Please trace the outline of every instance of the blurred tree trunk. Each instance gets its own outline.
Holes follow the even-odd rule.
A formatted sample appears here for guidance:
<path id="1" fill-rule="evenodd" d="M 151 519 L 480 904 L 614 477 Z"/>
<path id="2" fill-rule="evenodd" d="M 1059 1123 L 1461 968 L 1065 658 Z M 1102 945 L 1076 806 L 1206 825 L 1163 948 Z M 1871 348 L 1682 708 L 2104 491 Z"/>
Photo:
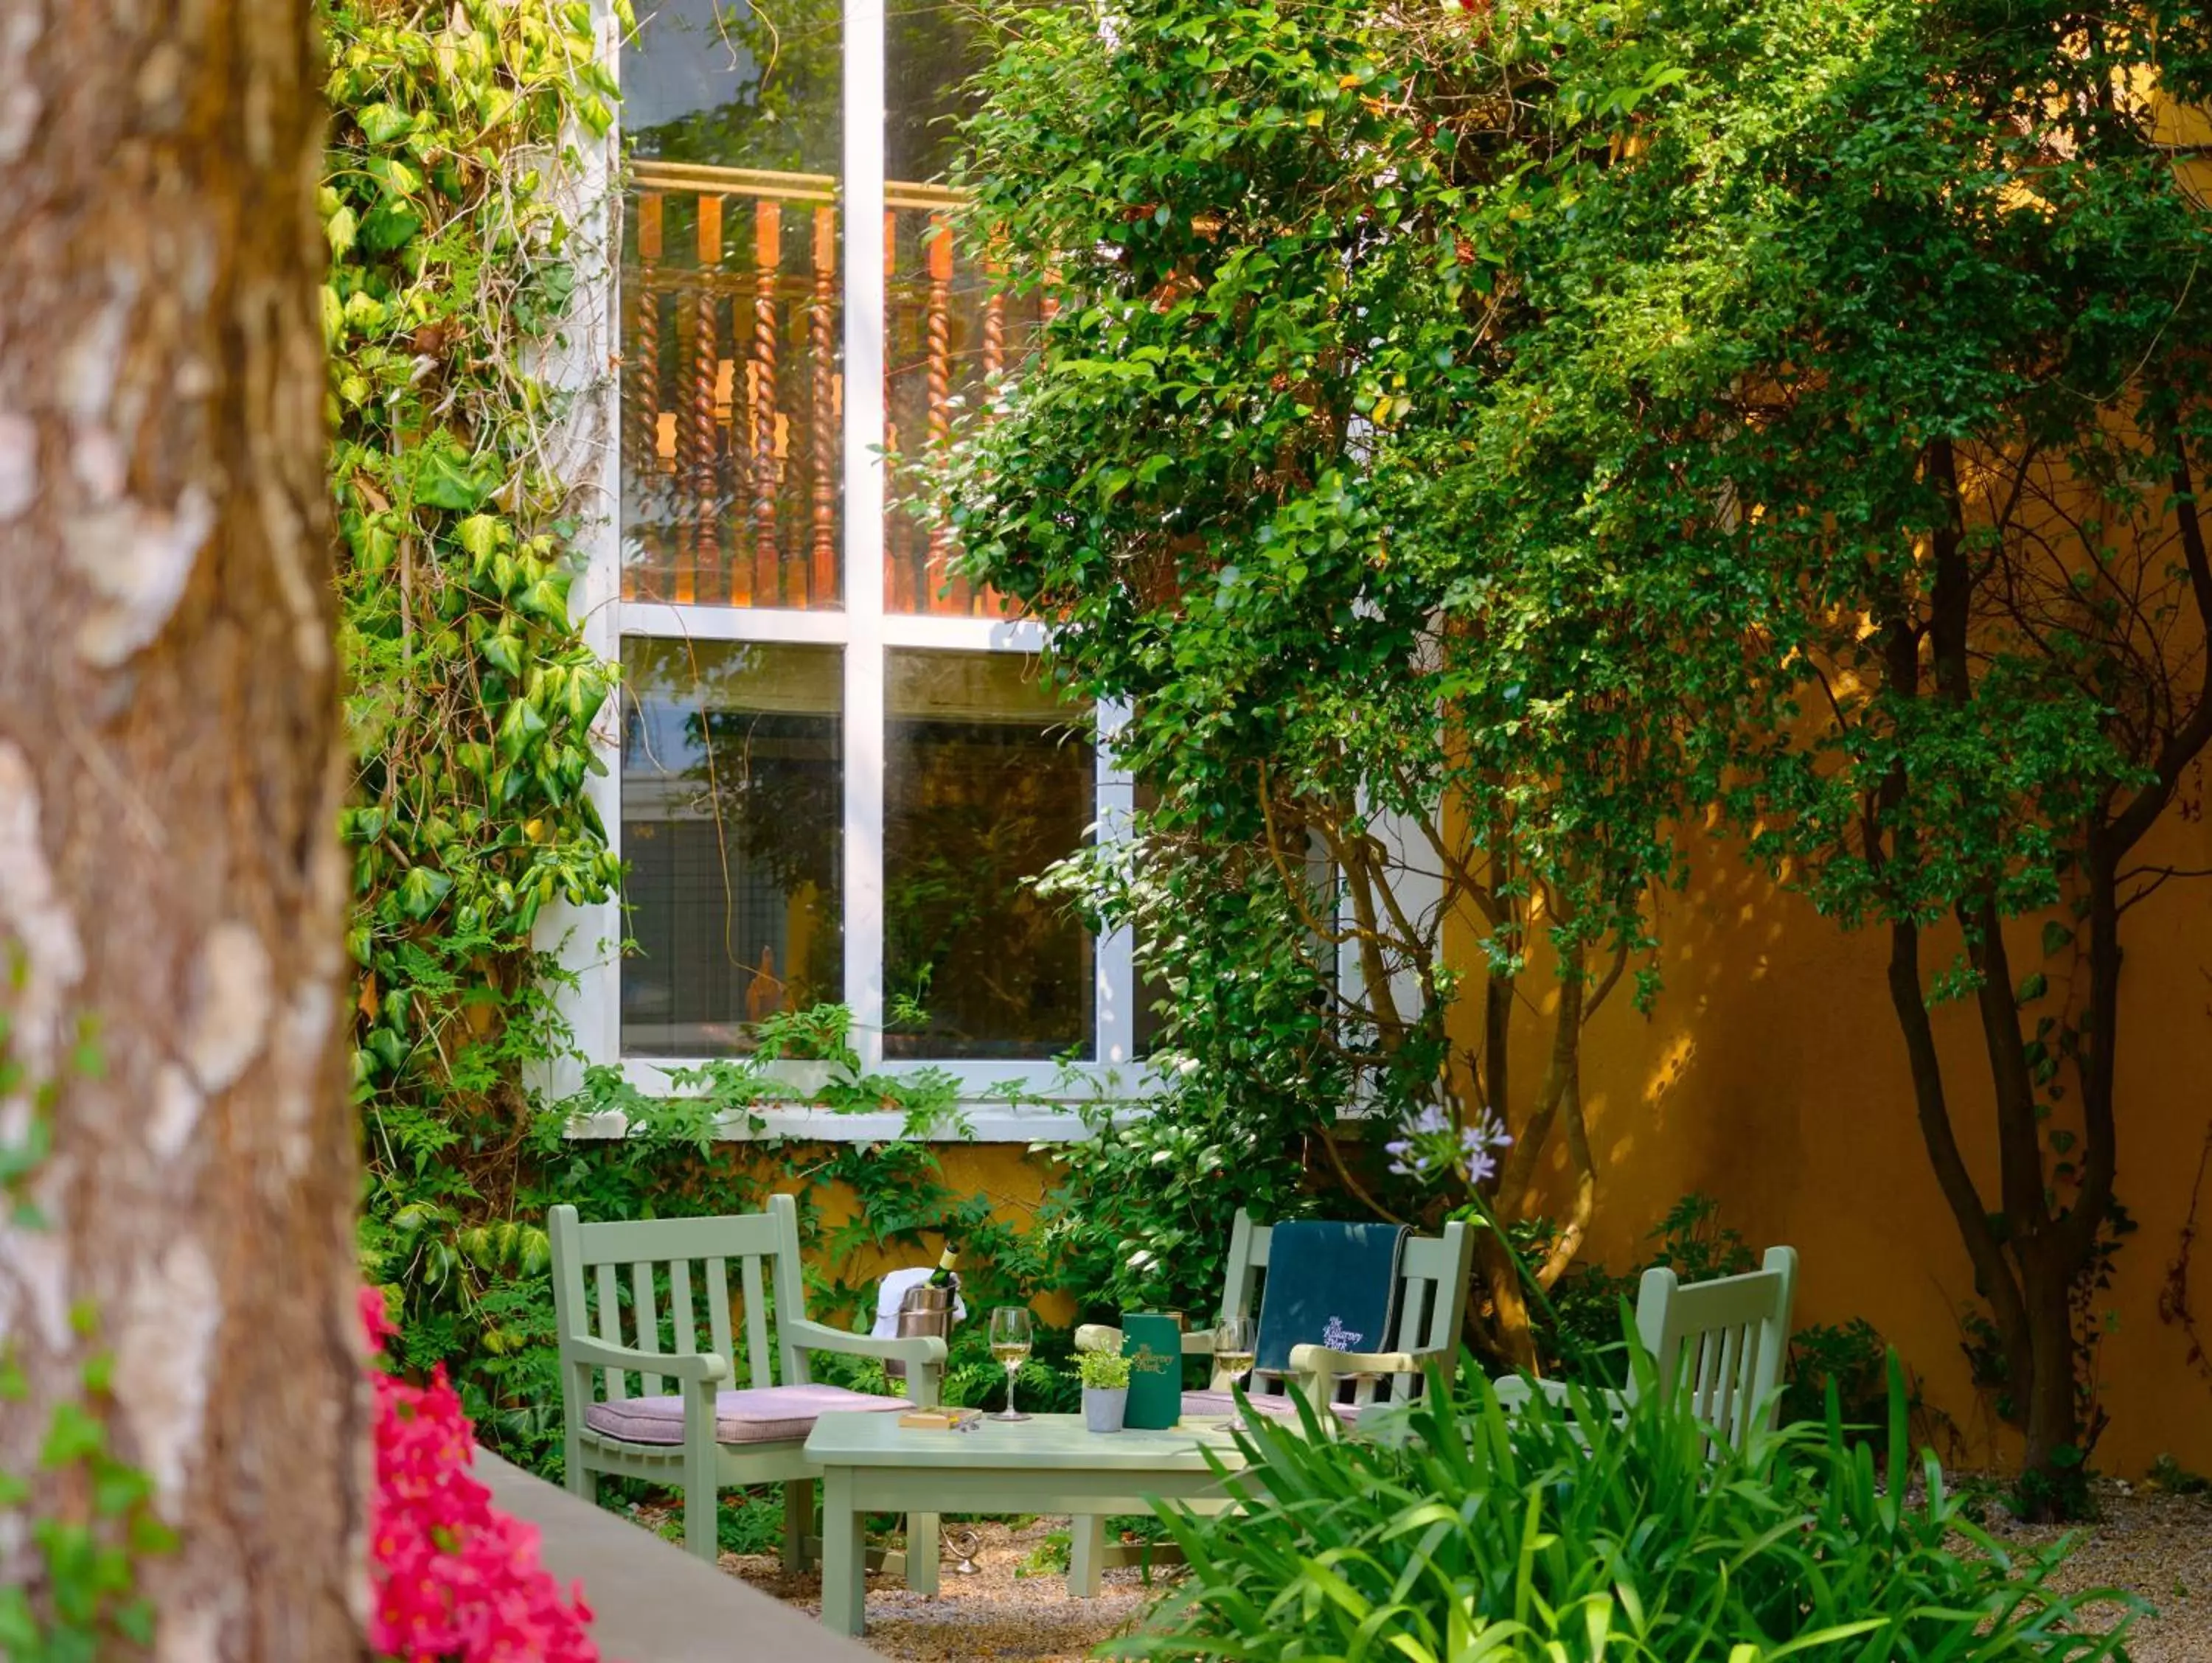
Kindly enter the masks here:
<path id="1" fill-rule="evenodd" d="M 322 130 L 318 44 L 307 0 L 10 0 L 0 8 L 0 1356 L 21 1400 L 0 1409 L 0 1471 L 30 1481 L 29 1502 L 0 1518 L 0 1588 L 47 1624 L 67 1584 L 24 1526 L 57 1519 L 115 1540 L 126 1493 L 97 1487 L 102 1457 L 40 1463 L 58 1406 L 88 1411 L 115 1457 L 151 1480 L 144 1505 L 180 1539 L 137 1567 L 164 1659 L 301 1662 L 359 1656 L 367 1418 L 359 1367 L 352 1221 L 357 1159 L 337 1041 L 346 876 L 335 828 L 343 784 L 325 488 L 316 187 Z"/>

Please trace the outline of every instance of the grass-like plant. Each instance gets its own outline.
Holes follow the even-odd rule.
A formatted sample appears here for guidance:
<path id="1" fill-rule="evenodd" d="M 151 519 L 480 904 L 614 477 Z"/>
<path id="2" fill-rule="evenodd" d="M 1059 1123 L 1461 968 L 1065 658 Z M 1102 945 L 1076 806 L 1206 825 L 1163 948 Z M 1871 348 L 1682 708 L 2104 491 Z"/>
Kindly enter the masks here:
<path id="1" fill-rule="evenodd" d="M 1105 1390 L 1122 1389 L 1128 1386 L 1131 1375 L 1131 1360 L 1118 1352 L 1091 1350 L 1080 1353 L 1078 1368 L 1081 1384 L 1086 1388 Z"/>
<path id="2" fill-rule="evenodd" d="M 1755 1435 L 1742 1450 L 1713 1447 L 1681 1394 L 1654 1390 L 1650 1358 L 1638 1351 L 1639 1398 L 1617 1423 L 1606 1403 L 1577 1389 L 1559 1405 L 1539 1398 L 1509 1417 L 1486 1379 L 1469 1366 L 1456 1383 L 1442 1377 L 1382 1435 L 1347 1438 L 1250 1417 L 1237 1435 L 1249 1467 L 1225 1481 L 1247 1499 L 1244 1509 L 1211 1519 L 1163 1509 L 1191 1566 L 1188 1580 L 1115 1654 L 1138 1657 L 1490 1663 L 2092 1663 L 2126 1658 L 2122 1639 L 2140 1604 L 2114 1589 L 2059 1594 L 2050 1583 L 2070 1543 L 2021 1559 L 1963 1515 L 1930 1453 L 1911 1488 L 1902 1372 L 1891 1363 L 1889 1460 L 1879 1472 L 1871 1446 L 1847 1440 L 1832 1391 L 1826 1420 Z"/>

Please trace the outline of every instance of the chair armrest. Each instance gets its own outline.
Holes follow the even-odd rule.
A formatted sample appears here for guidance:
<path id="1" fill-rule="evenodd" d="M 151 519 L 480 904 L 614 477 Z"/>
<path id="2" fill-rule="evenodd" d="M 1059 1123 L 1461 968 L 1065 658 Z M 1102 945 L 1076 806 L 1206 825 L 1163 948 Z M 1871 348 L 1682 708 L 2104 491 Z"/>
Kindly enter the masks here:
<path id="1" fill-rule="evenodd" d="M 1553 1404 L 1565 1404 L 1568 1387 L 1563 1381 L 1516 1375 L 1496 1379 L 1492 1383 L 1494 1394 L 1501 1405 L 1509 1409 L 1516 1408 L 1532 1400 L 1540 1393 Z"/>
<path id="2" fill-rule="evenodd" d="M 836 1352 L 856 1356 L 902 1362 L 926 1369 L 942 1369 L 948 1355 L 945 1339 L 936 1336 L 915 1336 L 884 1338 L 848 1332 L 805 1319 L 784 1319 L 778 1324 L 782 1333 L 804 1350 Z"/>
<path id="3" fill-rule="evenodd" d="M 1572 1404 L 1574 1388 L 1567 1381 L 1553 1378 L 1532 1379 L 1524 1375 L 1512 1375 L 1492 1381 L 1492 1389 L 1501 1406 L 1510 1412 L 1530 1402 L 1539 1393 L 1552 1405 L 1566 1408 Z M 1617 1423 L 1626 1415 L 1626 1399 L 1623 1392 L 1609 1387 L 1589 1387 L 1587 1396 L 1609 1411 Z"/>
<path id="4" fill-rule="evenodd" d="M 730 1377 L 728 1360 L 714 1353 L 652 1353 L 574 1336 L 562 1338 L 558 1344 L 562 1362 L 669 1377 L 683 1382 L 717 1383 Z"/>
<path id="5" fill-rule="evenodd" d="M 1124 1339 L 1123 1330 L 1109 1325 L 1085 1323 L 1074 1330 L 1073 1348 L 1077 1352 L 1091 1351 L 1119 1352 Z M 1183 1356 L 1211 1356 L 1214 1349 L 1212 1331 L 1187 1331 L 1182 1332 L 1181 1350 Z"/>
<path id="6" fill-rule="evenodd" d="M 1380 1353 L 1357 1353 L 1333 1350 L 1318 1344 L 1306 1344 L 1293 1347 L 1288 1358 L 1292 1374 L 1317 1374 L 1324 1371 L 1333 1375 L 1390 1374 L 1419 1374 L 1431 1362 L 1449 1362 L 1450 1352 L 1445 1349 Z"/>

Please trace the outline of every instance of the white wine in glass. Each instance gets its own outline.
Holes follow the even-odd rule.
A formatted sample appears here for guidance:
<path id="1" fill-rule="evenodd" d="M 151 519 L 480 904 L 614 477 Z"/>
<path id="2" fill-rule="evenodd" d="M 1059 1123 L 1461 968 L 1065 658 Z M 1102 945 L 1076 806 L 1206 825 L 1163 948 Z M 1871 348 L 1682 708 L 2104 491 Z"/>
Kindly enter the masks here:
<path id="1" fill-rule="evenodd" d="M 1016 1380 L 1020 1368 L 1030 1354 L 1032 1341 L 1030 1314 L 1025 1308 L 998 1308 L 992 1313 L 989 1327 L 989 1344 L 992 1357 L 1006 1369 L 1007 1375 L 1007 1401 L 1006 1410 L 988 1418 L 1002 1422 L 1027 1421 L 1030 1417 L 1016 1410 L 1014 1401 Z"/>
<path id="2" fill-rule="evenodd" d="M 1238 1380 L 1249 1374 L 1255 1360 L 1255 1325 L 1249 1318 L 1224 1317 L 1216 1326 L 1213 1335 L 1213 1356 L 1215 1373 L 1226 1382 Z"/>

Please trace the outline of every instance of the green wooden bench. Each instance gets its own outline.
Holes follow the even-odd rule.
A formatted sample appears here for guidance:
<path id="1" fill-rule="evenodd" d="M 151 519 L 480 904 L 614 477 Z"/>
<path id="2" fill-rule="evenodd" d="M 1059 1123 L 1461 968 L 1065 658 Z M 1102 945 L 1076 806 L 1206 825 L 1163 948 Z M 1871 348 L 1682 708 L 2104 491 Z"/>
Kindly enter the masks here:
<path id="1" fill-rule="evenodd" d="M 1692 1411 L 1714 1436 L 1737 1448 L 1755 1428 L 1771 1429 L 1778 1411 L 1780 1387 L 1789 1342 L 1798 1259 L 1793 1247 L 1769 1247 L 1758 1271 L 1684 1284 L 1671 1268 L 1652 1267 L 1641 1278 L 1635 1311 L 1637 1341 L 1656 1362 L 1656 1376 L 1691 1393 Z M 1496 1382 L 1497 1393 L 1510 1410 L 1540 1390 L 1554 1402 L 1566 1402 L 1571 1387 L 1560 1381 L 1510 1377 Z M 1599 1394 L 1620 1416 L 1639 1388 L 1632 1372 L 1627 1388 Z"/>
<path id="2" fill-rule="evenodd" d="M 548 1219 L 558 1339 L 568 1488 L 594 1499 L 599 1474 L 620 1475 L 683 1489 L 686 1549 L 711 1564 L 717 1558 L 716 1497 L 720 1489 L 780 1482 L 786 1487 L 785 1566 L 803 1570 L 808 1560 L 818 1470 L 804 1451 L 817 1416 L 832 1410 L 893 1411 L 934 1403 L 947 1350 L 941 1338 L 872 1338 L 806 1320 L 795 1203 L 780 1194 L 758 1215 L 586 1224 L 571 1205 L 555 1206 Z M 908 1399 L 859 1393 L 811 1382 L 809 1358 L 823 1352 L 906 1363 Z M 908 1577 L 933 1581 L 938 1519 L 932 1514 L 908 1520 Z M 733 1314 L 742 1315 L 743 1350 L 737 1349 Z"/>

